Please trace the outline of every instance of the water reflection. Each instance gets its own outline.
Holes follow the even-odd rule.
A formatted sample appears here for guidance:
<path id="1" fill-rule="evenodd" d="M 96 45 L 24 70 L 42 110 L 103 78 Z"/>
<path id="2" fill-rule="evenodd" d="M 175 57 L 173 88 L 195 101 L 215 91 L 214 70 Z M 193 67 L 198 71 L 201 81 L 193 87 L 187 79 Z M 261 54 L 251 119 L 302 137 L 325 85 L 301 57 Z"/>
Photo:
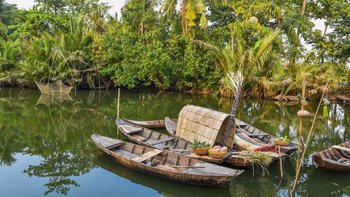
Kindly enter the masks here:
<path id="1" fill-rule="evenodd" d="M 28 183 L 28 187 L 40 189 L 44 185 L 43 194 L 73 195 L 71 191 L 75 191 L 83 189 L 84 176 L 91 173 L 91 169 L 99 167 L 132 181 L 127 183 L 132 187 L 139 187 L 140 184 L 153 189 L 166 196 L 259 196 L 287 196 L 295 174 L 295 156 L 284 162 L 284 179 L 280 178 L 278 163 L 271 167 L 269 175 L 263 176 L 258 172 L 247 171 L 235 180 L 226 188 L 211 188 L 183 185 L 170 182 L 130 170 L 114 163 L 111 159 L 101 154 L 89 140 L 90 136 L 93 132 L 109 136 L 117 136 L 114 122 L 117 110 L 117 100 L 116 91 L 80 91 L 72 98 L 44 98 L 36 91 L 26 90 L 6 89 L 0 91 L 0 173 L 2 168 L 15 166 L 15 162 L 23 162 L 15 155 L 19 153 L 40 157 L 41 161 L 14 170 L 23 173 L 27 176 L 40 178 L 46 181 L 45 183 Z M 307 155 L 296 194 L 298 196 L 349 196 L 350 184 L 350 175 L 332 173 L 317 169 L 312 165 L 311 154 L 335 144 L 339 144 L 349 138 L 350 107 L 345 105 L 331 104 L 329 108 L 329 118 L 318 117 L 315 129 L 315 135 Z M 176 118 L 182 107 L 187 104 L 193 104 L 211 108 L 226 112 L 230 111 L 232 100 L 207 96 L 197 96 L 181 94 L 174 95 L 122 90 L 119 116 L 132 119 L 160 119 L 166 116 Z M 287 135 L 292 141 L 297 141 L 298 119 L 296 115 L 299 105 L 279 105 L 269 101 L 249 100 L 240 101 L 237 117 L 253 125 L 274 135 L 281 136 Z M 312 119 L 307 117 L 303 121 L 303 137 L 306 139 Z M 103 187 L 103 177 L 96 173 L 94 179 L 100 179 L 101 184 L 95 187 Z M 311 103 L 308 109 L 312 113 L 316 108 L 316 103 Z M 1 193 L 7 196 L 12 196 L 16 191 L 12 193 Z M 7 179 L 15 177 L 8 175 Z M 5 191 L 0 186 L 0 192 Z M 125 139 L 122 135 L 117 137 Z M 89 190 L 94 188 L 84 188 Z"/>
<path id="2" fill-rule="evenodd" d="M 41 94 L 39 98 L 36 103 L 36 105 L 44 104 L 45 105 L 49 106 L 50 104 L 57 103 L 61 104 L 68 101 L 68 102 L 73 101 L 73 99 L 70 94 L 59 94 L 49 95 Z"/>

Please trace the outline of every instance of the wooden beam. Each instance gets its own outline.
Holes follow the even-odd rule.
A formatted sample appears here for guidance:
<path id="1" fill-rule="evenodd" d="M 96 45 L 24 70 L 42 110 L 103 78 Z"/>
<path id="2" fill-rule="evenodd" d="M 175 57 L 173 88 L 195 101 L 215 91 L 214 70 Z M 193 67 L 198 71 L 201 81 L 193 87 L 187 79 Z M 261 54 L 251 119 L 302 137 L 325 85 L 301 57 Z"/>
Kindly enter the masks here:
<path id="1" fill-rule="evenodd" d="M 149 144 L 154 145 L 169 141 L 176 139 L 172 137 L 170 137 L 163 139 Z"/>

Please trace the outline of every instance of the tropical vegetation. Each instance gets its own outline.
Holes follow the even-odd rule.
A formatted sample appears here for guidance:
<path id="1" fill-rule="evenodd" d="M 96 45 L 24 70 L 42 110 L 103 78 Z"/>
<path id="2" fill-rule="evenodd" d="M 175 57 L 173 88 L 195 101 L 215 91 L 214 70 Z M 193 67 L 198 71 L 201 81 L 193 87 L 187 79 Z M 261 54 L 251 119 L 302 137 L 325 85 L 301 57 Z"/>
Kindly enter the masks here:
<path id="1" fill-rule="evenodd" d="M 231 97 L 234 93 L 230 87 L 228 71 L 232 73 L 241 68 L 244 81 L 242 87 L 242 95 L 260 98 L 272 98 L 277 95 L 297 95 L 300 91 L 304 80 L 306 87 L 306 96 L 310 98 L 322 94 L 324 84 L 328 81 L 328 94 L 349 91 L 350 38 L 350 5 L 348 0 L 325 0 L 303 1 L 231 0 L 127 0 L 121 10 L 121 16 L 112 16 L 108 14 L 109 6 L 97 0 L 36 0 L 33 8 L 29 10 L 21 10 L 14 6 L 0 0 L 0 84 L 33 87 L 35 81 L 49 82 L 61 79 L 66 83 L 76 87 L 96 89 L 120 86 L 131 88 L 140 87 L 155 87 L 161 90 L 169 90 L 218 94 Z M 322 31 L 315 28 L 316 20 L 326 25 Z"/>

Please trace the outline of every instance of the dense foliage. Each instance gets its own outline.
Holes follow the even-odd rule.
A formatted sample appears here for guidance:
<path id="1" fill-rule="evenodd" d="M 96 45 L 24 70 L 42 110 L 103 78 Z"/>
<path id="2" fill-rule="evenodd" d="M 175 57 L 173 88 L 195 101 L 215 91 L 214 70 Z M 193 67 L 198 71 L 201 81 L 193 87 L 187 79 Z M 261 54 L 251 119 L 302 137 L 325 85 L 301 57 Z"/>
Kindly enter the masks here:
<path id="1" fill-rule="evenodd" d="M 244 77 L 243 91 L 246 96 L 270 98 L 280 94 L 299 94 L 302 82 L 306 80 L 308 98 L 321 93 L 324 84 L 329 81 L 329 93 L 346 91 L 349 87 L 350 40 L 350 5 L 348 0 L 283 1 L 253 0 L 242 0 L 238 1 L 226 0 L 219 1 L 207 0 L 128 0 L 122 9 L 120 17 L 107 15 L 109 6 L 96 0 L 59 0 L 55 1 L 37 0 L 35 6 L 30 10 L 19 10 L 14 6 L 0 0 L 0 83 L 7 85 L 33 86 L 35 80 L 45 82 L 63 79 L 66 83 L 82 88 L 101 88 L 113 85 L 132 88 L 140 86 L 154 86 L 162 90 L 176 90 L 209 93 L 220 93 L 221 95 L 232 96 L 232 91 L 229 87 L 225 72 L 242 69 Z M 314 20 L 324 21 L 325 29 L 321 31 L 314 28 Z"/>

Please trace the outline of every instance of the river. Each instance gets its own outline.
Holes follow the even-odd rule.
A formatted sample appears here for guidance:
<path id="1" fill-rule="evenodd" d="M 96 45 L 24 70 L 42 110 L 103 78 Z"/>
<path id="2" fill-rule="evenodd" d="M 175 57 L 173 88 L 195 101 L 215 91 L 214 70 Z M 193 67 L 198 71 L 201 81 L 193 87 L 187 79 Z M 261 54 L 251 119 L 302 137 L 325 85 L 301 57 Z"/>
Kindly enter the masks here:
<path id="1" fill-rule="evenodd" d="M 295 176 L 296 154 L 292 155 L 283 162 L 284 177 L 280 179 L 279 163 L 274 164 L 268 169 L 268 173 L 263 173 L 260 169 L 248 170 L 225 187 L 204 187 L 187 185 L 175 183 L 131 170 L 117 164 L 110 158 L 99 151 L 90 140 L 91 133 L 96 133 L 116 138 L 125 139 L 116 129 L 115 120 L 117 113 L 117 94 L 115 90 L 105 91 L 79 91 L 68 97 L 53 98 L 41 95 L 37 90 L 2 88 L 0 92 L 0 196 L 7 196 L 148 196 L 288 196 Z M 350 106 L 333 103 L 328 108 L 328 116 L 326 119 L 321 111 L 315 125 L 315 134 L 306 155 L 306 159 L 302 168 L 300 179 L 295 196 L 350 196 L 350 173 L 335 173 L 316 168 L 312 163 L 311 154 L 349 139 L 350 129 Z M 153 91 L 129 90 L 121 89 L 120 116 L 131 119 L 161 119 L 166 116 L 176 118 L 182 107 L 187 104 L 193 104 L 229 113 L 232 100 L 200 95 L 158 93 Z M 296 143 L 299 121 L 296 115 L 299 105 L 288 105 L 272 101 L 244 100 L 240 101 L 236 117 L 260 129 L 277 136 L 287 136 Z M 306 139 L 312 120 L 311 118 L 303 118 L 303 138 Z M 317 103 L 312 103 L 307 108 L 311 113 L 316 111 Z"/>

